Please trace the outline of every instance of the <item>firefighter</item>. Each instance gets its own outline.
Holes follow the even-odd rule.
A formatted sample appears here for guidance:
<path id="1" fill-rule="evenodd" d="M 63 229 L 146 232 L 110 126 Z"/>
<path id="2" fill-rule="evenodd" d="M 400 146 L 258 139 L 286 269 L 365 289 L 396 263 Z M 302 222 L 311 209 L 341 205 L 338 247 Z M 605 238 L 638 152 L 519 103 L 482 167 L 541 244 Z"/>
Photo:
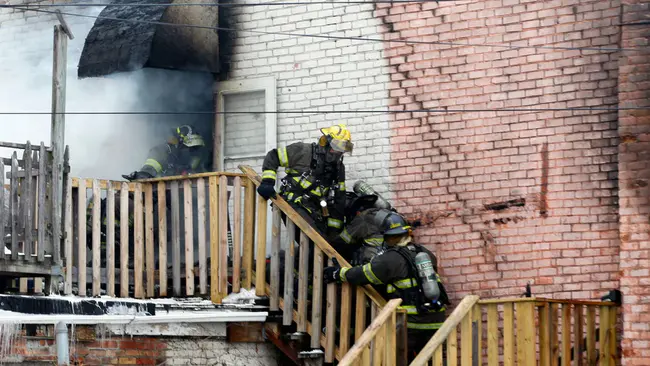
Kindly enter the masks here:
<path id="1" fill-rule="evenodd" d="M 350 131 L 343 123 L 319 130 L 322 134 L 317 143 L 296 142 L 284 148 L 273 149 L 268 152 L 263 163 L 262 181 L 257 190 L 262 197 L 267 199 L 276 197 L 275 185 L 278 167 L 284 167 L 287 175 L 281 180 L 280 194 L 288 202 L 326 238 L 334 238 L 343 229 L 346 197 L 345 176 L 345 167 L 343 163 L 343 153 L 351 153 L 353 148 Z"/>
<path id="2" fill-rule="evenodd" d="M 399 298 L 403 300 L 401 308 L 407 311 L 408 345 L 409 364 L 442 324 L 445 318 L 445 305 L 449 305 L 449 300 L 437 272 L 437 265 L 435 256 L 421 245 L 413 243 L 410 228 L 402 216 L 393 212 L 384 218 L 381 227 L 381 232 L 387 248 L 385 252 L 375 257 L 368 263 L 361 266 L 350 267 L 329 266 L 324 269 L 324 279 L 326 283 L 339 282 L 347 282 L 354 285 L 374 284 L 387 298 Z M 416 256 L 423 251 L 430 261 L 430 272 L 427 276 L 431 281 L 421 278 L 416 262 Z M 430 291 L 432 284 L 437 291 Z"/>
<path id="3" fill-rule="evenodd" d="M 332 243 L 333 247 L 344 257 L 350 261 L 353 265 L 361 265 L 367 263 L 375 256 L 383 252 L 385 248 L 384 241 L 380 226 L 384 217 L 394 211 L 373 207 L 378 198 L 376 195 L 363 195 L 352 198 L 346 208 L 346 223 L 344 228 L 337 238 Z"/>
<path id="4" fill-rule="evenodd" d="M 149 151 L 148 157 L 140 170 L 121 177 L 130 181 L 134 180 L 151 178 L 174 175 L 183 175 L 202 172 L 206 170 L 209 154 L 202 136 L 194 131 L 193 127 L 188 125 L 182 125 L 173 130 L 166 143 L 161 144 L 154 147 Z"/>

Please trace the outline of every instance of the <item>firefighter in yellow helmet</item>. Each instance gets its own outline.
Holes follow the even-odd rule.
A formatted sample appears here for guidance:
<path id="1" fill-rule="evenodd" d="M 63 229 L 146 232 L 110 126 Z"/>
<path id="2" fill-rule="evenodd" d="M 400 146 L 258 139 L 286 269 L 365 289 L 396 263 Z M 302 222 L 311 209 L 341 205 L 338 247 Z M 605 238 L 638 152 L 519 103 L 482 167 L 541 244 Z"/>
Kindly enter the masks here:
<path id="1" fill-rule="evenodd" d="M 349 129 L 343 123 L 319 130 L 323 134 L 316 143 L 297 142 L 284 147 L 273 149 L 267 153 L 262 166 L 263 171 L 261 184 L 258 188 L 258 193 L 266 199 L 276 196 L 275 186 L 278 168 L 283 166 L 287 175 L 281 180 L 280 194 L 304 217 L 327 238 L 334 237 L 343 229 L 346 197 L 345 174 L 345 167 L 343 163 L 343 154 L 352 152 L 353 146 Z"/>
<path id="2" fill-rule="evenodd" d="M 188 125 L 183 125 L 173 129 L 166 143 L 161 144 L 154 147 L 149 151 L 148 157 L 140 170 L 127 175 L 123 175 L 124 179 L 131 180 L 144 179 L 165 176 L 192 174 L 206 171 L 206 167 L 209 159 L 209 152 L 205 145 L 205 141 L 201 135 L 195 132 L 192 126 Z"/>

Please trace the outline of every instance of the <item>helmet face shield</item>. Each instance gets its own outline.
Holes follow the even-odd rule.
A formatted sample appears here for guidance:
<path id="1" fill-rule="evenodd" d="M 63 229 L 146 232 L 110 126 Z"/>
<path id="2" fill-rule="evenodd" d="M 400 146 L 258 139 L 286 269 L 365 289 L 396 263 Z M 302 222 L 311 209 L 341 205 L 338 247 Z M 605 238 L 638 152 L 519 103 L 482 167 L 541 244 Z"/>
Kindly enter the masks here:
<path id="1" fill-rule="evenodd" d="M 350 141 L 343 140 L 337 139 L 331 139 L 330 144 L 331 148 L 335 151 L 343 153 L 349 153 L 351 154 L 353 150 L 353 143 Z"/>

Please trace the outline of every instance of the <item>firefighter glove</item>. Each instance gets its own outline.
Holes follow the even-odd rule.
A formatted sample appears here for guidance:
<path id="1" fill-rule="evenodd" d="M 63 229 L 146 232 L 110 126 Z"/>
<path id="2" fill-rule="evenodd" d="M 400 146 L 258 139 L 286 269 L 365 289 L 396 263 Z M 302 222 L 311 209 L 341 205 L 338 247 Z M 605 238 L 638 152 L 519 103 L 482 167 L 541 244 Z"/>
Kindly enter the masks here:
<path id="1" fill-rule="evenodd" d="M 323 272 L 324 282 L 328 284 L 336 282 L 337 283 L 341 283 L 342 281 L 340 277 L 340 272 L 341 268 L 336 266 L 329 266 L 331 267 L 326 267 Z"/>
<path id="2" fill-rule="evenodd" d="M 142 171 L 135 171 L 127 175 L 122 175 L 123 178 L 129 181 L 137 180 L 142 179 L 149 179 L 154 177 L 150 174 L 146 172 Z"/>
<path id="3" fill-rule="evenodd" d="M 271 179 L 263 179 L 260 185 L 257 189 L 257 191 L 263 198 L 267 200 L 270 198 L 275 198 L 276 194 L 274 186 L 275 186 L 275 181 Z"/>

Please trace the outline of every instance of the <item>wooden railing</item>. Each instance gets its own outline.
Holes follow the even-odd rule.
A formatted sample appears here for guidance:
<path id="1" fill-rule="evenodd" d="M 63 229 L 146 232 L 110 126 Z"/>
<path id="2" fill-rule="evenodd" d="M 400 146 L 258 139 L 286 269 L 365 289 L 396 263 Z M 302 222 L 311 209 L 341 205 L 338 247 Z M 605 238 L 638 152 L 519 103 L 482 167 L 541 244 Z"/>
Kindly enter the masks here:
<path id="1" fill-rule="evenodd" d="M 393 366 L 397 365 L 397 328 L 398 307 L 402 301 L 401 299 L 394 299 L 389 301 L 356 342 L 350 350 L 341 360 L 337 366 L 347 366 L 359 363 L 362 365 Z"/>
<path id="2" fill-rule="evenodd" d="M 51 153 L 42 142 L 39 146 L 34 146 L 28 141 L 25 145 L 0 141 L 0 147 L 22 150 L 22 159 L 18 159 L 18 154 L 15 150 L 10 158 L 0 158 L 0 239 L 2 243 L 0 250 L 0 276 L 6 276 L 10 278 L 20 278 L 19 292 L 27 292 L 27 280 L 33 276 L 41 276 L 45 279 L 45 291 L 49 293 L 51 280 L 58 277 L 61 272 L 60 230 L 55 230 L 53 216 L 60 214 L 52 204 L 52 192 L 56 190 L 55 183 L 52 179 L 52 169 Z M 40 277 L 34 282 L 34 292 L 42 291 Z M 68 151 L 66 147 L 64 167 L 68 166 Z M 5 166 L 7 171 L 5 180 Z"/>
<path id="3" fill-rule="evenodd" d="M 130 182 L 70 178 L 66 193 L 65 220 L 65 294 L 73 293 L 73 285 L 77 285 L 79 296 L 106 294 L 110 296 L 145 298 L 173 296 L 209 296 L 215 304 L 232 292 L 239 292 L 241 287 L 250 288 L 253 262 L 254 205 L 255 195 L 254 185 L 243 174 L 215 172 L 183 176 L 168 177 Z M 90 294 L 87 287 L 90 282 Z"/>
<path id="4" fill-rule="evenodd" d="M 341 266 L 351 266 L 342 256 L 280 196 L 270 200 L 273 205 L 271 254 L 269 283 L 265 280 L 266 268 L 266 235 L 259 235 L 265 231 L 268 202 L 258 195 L 257 210 L 258 235 L 255 283 L 257 294 L 261 296 L 267 295 L 270 299 L 270 311 L 282 310 L 284 326 L 291 326 L 295 321 L 297 333 L 308 333 L 311 337 L 311 348 L 316 349 L 324 348 L 325 362 L 340 360 L 348 351 L 352 343 L 360 338 L 372 320 L 376 318 L 387 303 L 371 285 L 357 287 L 345 283 L 340 286 L 340 297 L 337 284 L 328 284 L 324 303 L 322 274 L 324 265 L 332 265 L 335 258 Z M 283 219 L 286 219 L 286 240 L 284 261 L 285 267 L 284 273 L 280 272 L 281 231 Z M 257 187 L 260 183 L 260 178 L 254 170 L 246 165 L 239 167 Z M 326 308 L 325 321 L 325 334 L 321 331 L 323 323 L 322 313 Z M 313 267 L 309 268 L 310 249 L 313 251 Z M 295 273 L 298 273 L 297 291 L 294 290 Z M 285 291 L 280 295 L 281 277 L 283 281 Z M 298 255 L 298 265 L 295 264 L 296 251 Z M 308 308 L 308 300 L 311 300 L 311 312 Z M 309 288 L 312 293 L 308 296 Z M 308 320 L 311 313 L 311 321 Z"/>
<path id="5" fill-rule="evenodd" d="M 611 302 L 543 299 L 545 298 L 523 298 L 479 300 L 478 296 L 466 296 L 411 364 L 411 366 L 428 365 L 431 360 L 434 366 L 454 366 L 458 364 L 458 328 L 460 324 L 460 365 L 483 364 L 485 360 L 489 366 L 535 365 L 548 366 L 562 365 L 615 366 L 617 357 L 616 324 L 617 305 Z M 446 354 L 446 363 L 443 363 L 443 347 Z"/>

